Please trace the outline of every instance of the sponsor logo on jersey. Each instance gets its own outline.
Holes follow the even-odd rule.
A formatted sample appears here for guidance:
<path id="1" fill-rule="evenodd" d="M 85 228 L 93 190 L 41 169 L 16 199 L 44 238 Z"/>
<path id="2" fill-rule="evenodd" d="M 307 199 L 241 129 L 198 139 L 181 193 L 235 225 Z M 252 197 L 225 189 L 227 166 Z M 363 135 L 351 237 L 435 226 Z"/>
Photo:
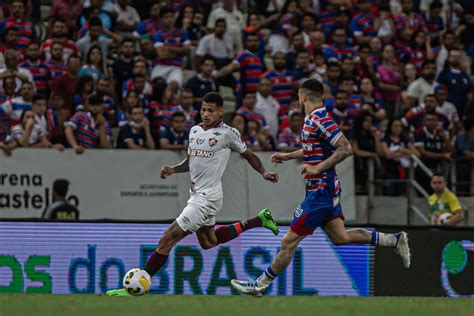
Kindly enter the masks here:
<path id="1" fill-rule="evenodd" d="M 210 151 L 198 150 L 193 149 L 189 149 L 188 151 L 188 155 L 191 156 L 206 158 L 211 158 L 214 156 L 214 152 Z"/>
<path id="2" fill-rule="evenodd" d="M 210 138 L 209 141 L 209 145 L 212 147 L 218 143 L 218 140 L 215 138 Z"/>
<path id="3" fill-rule="evenodd" d="M 212 133 L 216 136 L 218 136 L 222 135 L 222 134 L 218 132 L 216 132 Z"/>
<path id="4" fill-rule="evenodd" d="M 204 143 L 205 139 L 199 138 L 197 138 L 197 144 L 200 145 Z"/>
<path id="5" fill-rule="evenodd" d="M 298 206 L 296 210 L 295 209 L 295 213 L 294 215 L 297 219 L 303 212 L 303 210 L 301 206 Z"/>

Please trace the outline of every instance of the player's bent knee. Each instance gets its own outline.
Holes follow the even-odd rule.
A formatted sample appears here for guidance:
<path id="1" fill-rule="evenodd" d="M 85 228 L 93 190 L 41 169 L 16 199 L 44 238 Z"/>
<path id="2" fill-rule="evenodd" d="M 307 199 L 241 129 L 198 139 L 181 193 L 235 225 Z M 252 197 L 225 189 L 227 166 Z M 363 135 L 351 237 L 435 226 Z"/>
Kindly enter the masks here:
<path id="1" fill-rule="evenodd" d="M 332 243 L 337 246 L 345 245 L 346 244 L 350 243 L 349 235 L 348 237 L 345 233 L 344 235 L 338 236 L 334 236 L 330 238 Z"/>

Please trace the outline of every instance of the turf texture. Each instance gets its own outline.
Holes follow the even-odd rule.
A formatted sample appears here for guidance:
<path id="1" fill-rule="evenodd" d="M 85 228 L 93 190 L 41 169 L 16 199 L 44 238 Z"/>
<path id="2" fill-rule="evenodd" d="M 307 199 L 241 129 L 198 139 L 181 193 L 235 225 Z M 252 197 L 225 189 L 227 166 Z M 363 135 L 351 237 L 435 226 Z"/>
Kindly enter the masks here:
<path id="1" fill-rule="evenodd" d="M 245 296 L 205 296 L 151 295 L 143 297 L 108 297 L 100 295 L 50 295 L 28 294 L 0 294 L 0 316 L 85 315 L 111 316 L 124 315 L 187 315 L 191 316 L 204 315 L 217 315 L 221 316 L 240 315 L 274 316 L 278 315 L 293 316 L 311 315 L 315 316 L 328 315 L 368 316 L 372 315 L 383 316 L 432 316 L 439 315 L 448 316 L 463 315 L 474 316 L 474 299 L 395 297 L 371 297 L 367 298 L 353 297 L 267 297 L 257 298 Z"/>

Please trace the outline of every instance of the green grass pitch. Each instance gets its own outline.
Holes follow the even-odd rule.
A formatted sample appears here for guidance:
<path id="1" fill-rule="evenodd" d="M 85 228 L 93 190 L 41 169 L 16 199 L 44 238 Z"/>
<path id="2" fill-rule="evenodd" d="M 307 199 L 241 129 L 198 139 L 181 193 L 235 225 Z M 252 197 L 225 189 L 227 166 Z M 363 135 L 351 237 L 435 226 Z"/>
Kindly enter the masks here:
<path id="1" fill-rule="evenodd" d="M 446 316 L 463 315 L 474 316 L 474 299 L 428 298 L 402 297 L 372 297 L 368 298 L 350 297 L 267 297 L 257 298 L 245 296 L 191 296 L 169 295 L 151 295 L 143 297 L 108 297 L 100 295 L 49 295 L 27 294 L 1 294 L 0 299 L 0 316 L 83 315 L 113 316 L 122 315 L 185 315 L 189 316 L 206 315 L 217 315 L 221 316 L 236 315 L 243 315 L 274 316 L 278 315 L 293 316 L 311 315 L 315 316 L 324 315 L 339 316 L 337 315 L 362 316 L 378 315 L 385 316 L 430 316 L 441 315 Z"/>

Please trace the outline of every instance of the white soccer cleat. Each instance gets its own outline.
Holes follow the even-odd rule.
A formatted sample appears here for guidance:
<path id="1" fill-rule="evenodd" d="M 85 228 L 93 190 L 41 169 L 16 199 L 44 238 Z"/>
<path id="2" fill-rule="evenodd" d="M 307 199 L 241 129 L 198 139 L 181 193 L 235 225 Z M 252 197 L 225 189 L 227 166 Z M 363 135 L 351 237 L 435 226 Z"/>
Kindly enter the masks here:
<path id="1" fill-rule="evenodd" d="M 401 256 L 405 268 L 409 268 L 410 266 L 411 255 L 409 246 L 408 241 L 408 237 L 406 232 L 402 232 L 394 234 L 397 238 L 397 243 L 394 249 L 397 254 Z"/>
<path id="2" fill-rule="evenodd" d="M 231 281 L 231 286 L 241 293 L 259 297 L 263 295 L 262 293 L 264 291 L 257 288 L 257 282 L 255 281 L 244 281 L 233 279 Z"/>

